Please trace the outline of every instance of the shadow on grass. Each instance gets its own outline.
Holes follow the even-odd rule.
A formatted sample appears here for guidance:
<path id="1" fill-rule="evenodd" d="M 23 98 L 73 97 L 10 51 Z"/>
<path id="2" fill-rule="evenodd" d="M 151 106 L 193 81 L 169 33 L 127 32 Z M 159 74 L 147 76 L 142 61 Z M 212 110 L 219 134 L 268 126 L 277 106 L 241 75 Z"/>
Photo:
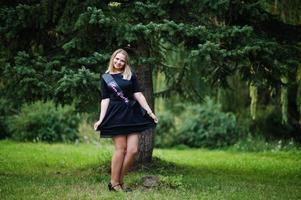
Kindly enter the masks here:
<path id="1" fill-rule="evenodd" d="M 130 172 L 147 174 L 151 174 L 169 176 L 185 175 L 194 176 L 206 176 L 210 175 L 215 176 L 245 176 L 241 178 L 251 177 L 260 179 L 265 178 L 271 179 L 278 178 L 294 179 L 299 178 L 301 181 L 301 168 L 298 172 L 294 171 L 287 171 L 281 172 L 277 171 L 273 171 L 267 168 L 247 168 L 242 165 L 239 169 L 237 166 L 235 167 L 221 165 L 213 166 L 200 165 L 198 166 L 192 166 L 183 164 L 179 164 L 161 159 L 157 157 L 153 157 L 152 162 L 144 164 L 137 164 L 129 170 Z M 72 172 L 69 172 L 74 175 L 86 173 L 87 175 L 90 174 L 90 175 L 95 174 L 103 176 L 109 176 L 110 174 L 111 161 L 109 159 L 99 164 L 95 163 L 84 167 L 85 168 L 78 168 Z"/>

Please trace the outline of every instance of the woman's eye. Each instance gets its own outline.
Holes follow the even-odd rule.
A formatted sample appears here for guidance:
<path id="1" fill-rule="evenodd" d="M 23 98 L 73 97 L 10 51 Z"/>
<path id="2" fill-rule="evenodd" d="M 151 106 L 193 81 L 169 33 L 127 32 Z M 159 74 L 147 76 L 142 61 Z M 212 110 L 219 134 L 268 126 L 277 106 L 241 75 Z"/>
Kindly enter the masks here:
<path id="1" fill-rule="evenodd" d="M 115 58 L 116 61 L 121 61 L 119 62 L 125 63 L 125 61 L 118 58 Z"/>

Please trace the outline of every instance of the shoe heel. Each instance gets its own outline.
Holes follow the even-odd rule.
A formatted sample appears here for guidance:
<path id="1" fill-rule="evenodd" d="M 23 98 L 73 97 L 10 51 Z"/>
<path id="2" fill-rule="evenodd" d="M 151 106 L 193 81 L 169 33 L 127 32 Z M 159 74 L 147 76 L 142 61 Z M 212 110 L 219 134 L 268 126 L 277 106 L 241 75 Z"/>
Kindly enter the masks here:
<path id="1" fill-rule="evenodd" d="M 109 183 L 108 184 L 108 190 L 111 191 L 113 190 L 111 182 Z"/>
<path id="2" fill-rule="evenodd" d="M 112 185 L 111 181 L 110 183 L 109 181 L 108 186 L 109 191 L 118 191 L 114 188 L 117 186 L 121 186 L 120 185 L 119 183 L 115 185 Z"/>

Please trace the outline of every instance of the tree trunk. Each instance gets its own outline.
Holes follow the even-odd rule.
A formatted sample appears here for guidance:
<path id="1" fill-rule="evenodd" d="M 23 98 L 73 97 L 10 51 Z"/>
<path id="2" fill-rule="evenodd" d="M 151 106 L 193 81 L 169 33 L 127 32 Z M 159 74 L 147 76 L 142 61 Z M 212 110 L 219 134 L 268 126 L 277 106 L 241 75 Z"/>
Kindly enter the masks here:
<path id="1" fill-rule="evenodd" d="M 293 128 L 294 130 L 292 135 L 300 141 L 301 139 L 300 130 L 301 132 L 300 116 L 300 112 L 298 108 L 298 98 L 297 100 L 298 94 L 298 78 L 297 80 L 298 72 L 298 66 L 296 65 L 290 65 L 292 66 L 288 66 L 290 70 L 289 70 L 287 79 L 288 83 L 287 88 L 287 118 L 288 124 L 290 124 Z M 282 19 L 284 22 L 288 22 L 290 17 L 289 13 L 288 11 L 282 8 L 280 10 L 279 8 L 280 15 Z"/>
<path id="2" fill-rule="evenodd" d="M 250 108 L 250 114 L 252 119 L 255 120 L 256 118 L 257 103 L 258 97 L 258 91 L 257 87 L 251 84 L 250 85 L 249 87 L 250 91 L 249 90 L 250 94 L 251 101 Z"/>
<path id="3" fill-rule="evenodd" d="M 297 95 L 298 90 L 297 75 L 297 67 L 295 66 L 291 66 L 290 69 L 288 76 L 288 99 L 288 120 L 295 129 L 296 130 L 301 130 L 299 122 L 300 120 L 300 114 L 298 110 Z"/>
<path id="4" fill-rule="evenodd" d="M 283 84 L 284 84 L 286 85 L 281 85 L 281 99 L 280 97 L 281 104 L 282 120 L 282 124 L 288 124 L 288 97 L 287 82 L 288 84 L 287 80 L 287 77 L 284 77 L 281 79 Z"/>
<path id="5" fill-rule="evenodd" d="M 153 84 L 152 75 L 152 66 L 147 64 L 143 64 L 136 67 L 135 70 L 137 74 L 140 85 L 143 90 L 143 93 L 149 105 L 154 112 Z M 139 148 L 136 163 L 147 163 L 152 161 L 152 157 L 154 140 L 154 131 L 152 130 L 146 130 L 139 135 Z M 144 42 L 140 42 L 138 47 L 137 50 L 137 54 L 140 58 L 143 57 L 149 57 L 149 54 L 148 49 L 146 45 L 147 44 L 144 40 Z"/>

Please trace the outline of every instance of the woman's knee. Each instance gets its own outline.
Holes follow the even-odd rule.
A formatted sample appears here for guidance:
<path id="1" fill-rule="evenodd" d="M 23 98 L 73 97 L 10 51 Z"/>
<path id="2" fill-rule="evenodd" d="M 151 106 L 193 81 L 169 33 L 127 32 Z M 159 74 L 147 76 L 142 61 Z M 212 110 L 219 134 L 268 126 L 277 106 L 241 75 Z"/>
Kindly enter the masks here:
<path id="1" fill-rule="evenodd" d="M 116 147 L 115 150 L 115 152 L 121 154 L 125 154 L 127 150 L 126 151 L 126 147 Z"/>
<path id="2" fill-rule="evenodd" d="M 134 155 L 138 153 L 138 134 L 132 133 L 134 134 L 130 134 L 127 138 L 127 145 L 126 154 L 129 154 Z"/>
<path id="3" fill-rule="evenodd" d="M 138 153 L 138 148 L 136 147 L 130 147 L 126 149 L 126 154 L 135 155 Z"/>
<path id="4" fill-rule="evenodd" d="M 124 136 L 117 136 L 113 138 L 115 149 L 115 151 L 116 153 L 125 154 L 126 152 L 127 145 L 126 141 L 126 137 Z"/>

